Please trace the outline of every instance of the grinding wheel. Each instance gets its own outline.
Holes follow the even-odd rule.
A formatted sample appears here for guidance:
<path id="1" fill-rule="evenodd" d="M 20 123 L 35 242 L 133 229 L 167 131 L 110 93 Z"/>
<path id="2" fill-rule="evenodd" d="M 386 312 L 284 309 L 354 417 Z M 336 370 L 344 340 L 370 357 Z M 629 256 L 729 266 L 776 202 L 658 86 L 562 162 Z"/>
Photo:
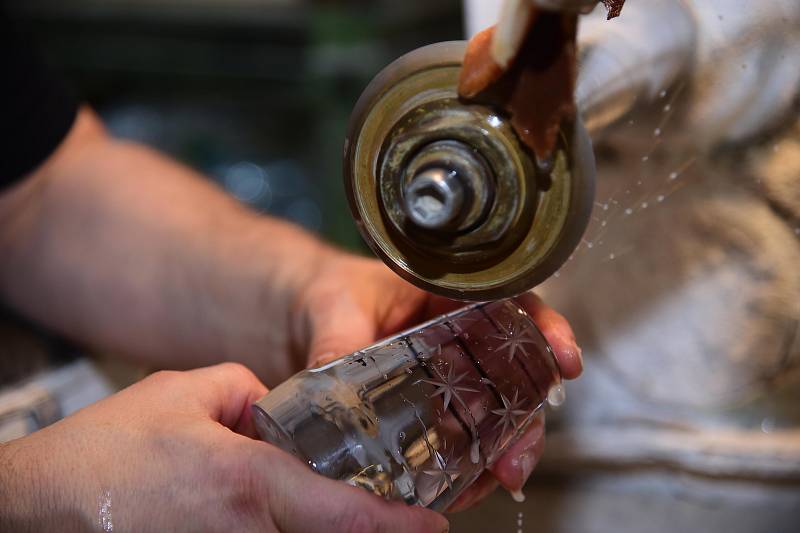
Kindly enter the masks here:
<path id="1" fill-rule="evenodd" d="M 556 149 L 549 160 L 539 161 L 519 140 L 507 118 L 489 107 L 461 102 L 456 91 L 466 42 L 443 42 L 418 49 L 391 63 L 369 84 L 353 110 L 344 149 L 344 181 L 352 213 L 362 235 L 374 252 L 396 273 L 422 289 L 454 299 L 483 301 L 511 297 L 534 287 L 557 271 L 577 246 L 588 223 L 594 199 L 595 171 L 590 139 L 579 120 L 562 128 Z"/>

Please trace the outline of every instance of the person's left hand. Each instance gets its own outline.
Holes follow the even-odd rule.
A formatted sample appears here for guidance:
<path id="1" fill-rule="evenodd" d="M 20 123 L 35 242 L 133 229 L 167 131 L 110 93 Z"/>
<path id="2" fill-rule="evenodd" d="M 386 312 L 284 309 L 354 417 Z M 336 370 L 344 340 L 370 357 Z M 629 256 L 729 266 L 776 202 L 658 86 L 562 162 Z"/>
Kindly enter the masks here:
<path id="1" fill-rule="evenodd" d="M 308 353 L 307 366 L 314 366 L 353 352 L 387 336 L 442 313 L 459 308 L 465 304 L 433 295 L 421 290 L 406 282 L 377 260 L 363 258 L 335 251 L 319 267 L 318 273 L 299 296 L 293 322 L 293 336 L 298 347 Z M 479 502 L 500 484 L 510 491 L 520 491 L 543 452 L 544 442 L 544 418 L 540 415 L 521 438 L 452 505 L 451 511 L 465 509 Z M 516 299 L 527 310 L 552 347 L 563 377 L 569 379 L 578 377 L 582 369 L 581 355 L 573 333 L 565 318 L 547 306 L 533 293 L 525 293 Z"/>

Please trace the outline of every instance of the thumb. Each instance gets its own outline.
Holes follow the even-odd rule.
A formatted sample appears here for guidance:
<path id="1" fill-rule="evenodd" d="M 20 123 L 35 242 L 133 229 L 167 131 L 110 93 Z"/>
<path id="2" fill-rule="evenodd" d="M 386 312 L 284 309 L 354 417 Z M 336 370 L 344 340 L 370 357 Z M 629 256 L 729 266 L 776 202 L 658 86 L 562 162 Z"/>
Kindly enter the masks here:
<path id="1" fill-rule="evenodd" d="M 334 531 L 344 533 L 380 532 L 387 533 L 443 533 L 449 531 L 449 522 L 440 514 L 419 506 L 409 506 L 399 502 L 389 502 L 362 489 L 326 478 L 314 472 L 295 458 L 287 458 L 282 463 L 286 470 L 280 474 L 281 490 L 271 491 L 270 505 L 272 518 L 280 531 L 286 533 L 304 533 L 310 531 Z M 261 464 L 270 464 L 265 460 Z"/>
<path id="2" fill-rule="evenodd" d="M 256 401 L 267 393 L 267 389 L 250 370 L 241 364 L 230 362 L 184 372 L 191 380 L 192 386 L 196 392 L 195 398 L 198 403 L 211 418 L 238 433 L 250 437 L 256 437 L 256 431 L 252 418 L 250 406 Z"/>
<path id="3" fill-rule="evenodd" d="M 344 301 L 334 308 L 323 310 L 314 314 L 311 318 L 311 339 L 308 358 L 308 367 L 317 366 L 341 356 L 349 354 L 374 342 L 376 334 L 376 326 L 375 321 L 366 315 L 363 310 L 356 306 Z"/>

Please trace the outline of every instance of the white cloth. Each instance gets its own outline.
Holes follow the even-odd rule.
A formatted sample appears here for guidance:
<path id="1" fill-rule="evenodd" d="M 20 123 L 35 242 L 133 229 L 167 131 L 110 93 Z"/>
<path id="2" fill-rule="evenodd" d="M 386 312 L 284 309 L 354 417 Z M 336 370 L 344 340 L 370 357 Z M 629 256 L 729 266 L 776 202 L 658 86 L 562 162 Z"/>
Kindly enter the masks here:
<path id="1" fill-rule="evenodd" d="M 781 120 L 800 91 L 800 0 L 629 0 L 619 18 L 607 22 L 602 6 L 581 20 L 579 35 L 582 59 L 576 97 L 582 110 L 600 127 L 627 111 L 634 101 L 654 98 L 657 94 L 683 80 L 688 80 L 689 94 L 687 119 L 695 141 L 711 144 L 721 141 L 740 141 Z M 468 37 L 496 21 L 502 0 L 465 0 L 466 33 Z"/>

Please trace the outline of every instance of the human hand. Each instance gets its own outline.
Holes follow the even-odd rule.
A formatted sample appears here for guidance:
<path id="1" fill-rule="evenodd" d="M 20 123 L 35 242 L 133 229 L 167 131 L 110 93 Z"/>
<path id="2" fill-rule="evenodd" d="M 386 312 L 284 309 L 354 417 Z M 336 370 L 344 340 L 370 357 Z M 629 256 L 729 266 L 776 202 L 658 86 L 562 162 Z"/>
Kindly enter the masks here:
<path id="1" fill-rule="evenodd" d="M 99 529 L 103 531 L 274 531 L 302 533 L 312 531 L 363 532 L 446 532 L 447 520 L 428 509 L 387 502 L 360 489 L 319 476 L 302 463 L 267 443 L 255 440 L 249 405 L 267 390 L 244 366 L 229 363 L 186 372 L 159 372 L 116 394 L 36 433 L 0 447 L 0 531 L 67 531 Z"/>
<path id="2" fill-rule="evenodd" d="M 299 298 L 294 333 L 296 339 L 307 339 L 308 366 L 314 366 L 364 347 L 379 339 L 445 312 L 459 308 L 465 304 L 429 294 L 405 282 L 378 261 L 335 252 L 324 263 L 316 276 Z M 500 485 L 513 492 L 520 491 L 542 453 L 544 444 L 544 419 L 540 415 L 521 438 L 455 502 L 451 510 L 458 510 L 474 505 Z M 581 356 L 571 329 L 566 320 L 530 292 L 516 298 L 528 312 L 553 348 L 562 376 L 568 379 L 576 378 L 582 370 Z"/>

